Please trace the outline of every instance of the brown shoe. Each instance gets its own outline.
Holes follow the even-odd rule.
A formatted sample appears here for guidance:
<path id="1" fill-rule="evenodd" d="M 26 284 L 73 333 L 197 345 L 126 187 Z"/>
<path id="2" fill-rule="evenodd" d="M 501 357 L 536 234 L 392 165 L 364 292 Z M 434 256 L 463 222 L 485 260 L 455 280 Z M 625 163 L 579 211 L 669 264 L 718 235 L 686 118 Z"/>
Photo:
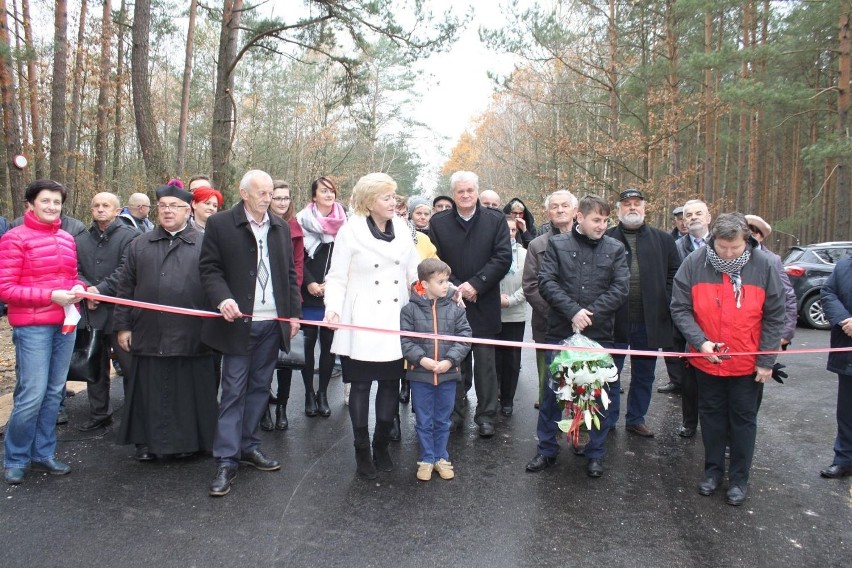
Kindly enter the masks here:
<path id="1" fill-rule="evenodd" d="M 434 464 L 434 469 L 439 475 L 442 479 L 447 480 L 453 479 L 455 475 L 452 463 L 442 458 Z"/>
<path id="2" fill-rule="evenodd" d="M 649 428 L 644 424 L 637 424 L 633 425 L 627 425 L 626 428 L 627 431 L 638 435 L 644 437 L 654 437 L 655 433 Z"/>

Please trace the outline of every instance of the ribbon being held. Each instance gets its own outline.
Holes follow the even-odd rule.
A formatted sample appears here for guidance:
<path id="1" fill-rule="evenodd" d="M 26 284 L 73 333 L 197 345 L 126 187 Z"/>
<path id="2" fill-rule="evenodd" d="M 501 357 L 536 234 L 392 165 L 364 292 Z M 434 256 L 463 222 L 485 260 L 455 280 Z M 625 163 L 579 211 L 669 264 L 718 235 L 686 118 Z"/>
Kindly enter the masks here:
<path id="1" fill-rule="evenodd" d="M 609 407 L 608 384 L 617 380 L 618 372 L 612 356 L 604 352 L 568 350 L 557 353 L 550 366 L 551 386 L 555 393 L 557 401 L 563 409 L 563 419 L 556 424 L 565 433 L 575 446 L 579 445 L 580 425 L 585 424 L 587 431 L 594 427 L 600 430 L 600 419 L 604 417 L 602 411 Z M 602 349 L 598 343 L 578 333 L 562 342 L 563 346 Z"/>

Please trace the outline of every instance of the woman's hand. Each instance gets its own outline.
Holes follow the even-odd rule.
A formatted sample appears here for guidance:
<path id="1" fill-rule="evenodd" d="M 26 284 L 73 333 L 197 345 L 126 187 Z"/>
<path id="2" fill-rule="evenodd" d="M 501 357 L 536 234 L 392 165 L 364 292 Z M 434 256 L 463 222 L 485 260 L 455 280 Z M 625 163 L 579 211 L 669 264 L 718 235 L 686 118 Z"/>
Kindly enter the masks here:
<path id="1" fill-rule="evenodd" d="M 307 289 L 310 294 L 315 297 L 323 297 L 325 289 L 325 283 L 321 284 L 315 282 L 308 284 Z"/>
<path id="2" fill-rule="evenodd" d="M 323 321 L 329 324 L 334 324 L 339 323 L 339 315 L 334 312 L 327 311 L 324 316 Z M 330 325 L 328 329 L 335 330 L 336 328 Z"/>
<path id="3" fill-rule="evenodd" d="M 55 290 L 51 292 L 51 301 L 63 307 L 80 301 L 80 298 L 77 298 L 74 292 L 70 290 Z"/>

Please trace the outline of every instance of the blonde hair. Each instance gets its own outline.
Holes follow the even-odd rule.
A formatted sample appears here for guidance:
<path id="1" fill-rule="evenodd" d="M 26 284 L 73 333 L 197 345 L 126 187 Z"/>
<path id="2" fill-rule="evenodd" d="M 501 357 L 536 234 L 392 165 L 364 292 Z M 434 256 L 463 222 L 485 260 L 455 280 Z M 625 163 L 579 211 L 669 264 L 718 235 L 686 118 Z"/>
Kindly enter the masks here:
<path id="1" fill-rule="evenodd" d="M 369 216 L 370 213 L 369 209 L 374 205 L 379 196 L 385 193 L 396 191 L 397 185 L 395 181 L 388 175 L 384 173 L 372 173 L 364 176 L 359 179 L 352 191 L 350 205 L 355 214 L 365 216 Z"/>

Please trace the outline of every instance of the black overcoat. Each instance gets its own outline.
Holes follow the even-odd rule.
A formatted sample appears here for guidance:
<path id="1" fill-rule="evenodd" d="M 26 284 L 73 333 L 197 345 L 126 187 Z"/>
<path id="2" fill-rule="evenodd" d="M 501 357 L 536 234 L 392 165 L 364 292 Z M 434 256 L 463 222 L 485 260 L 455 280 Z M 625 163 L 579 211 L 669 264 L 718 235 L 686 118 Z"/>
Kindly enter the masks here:
<path id="1" fill-rule="evenodd" d="M 257 274 L 257 243 L 246 214 L 244 202 L 240 200 L 232 209 L 212 215 L 207 221 L 199 266 L 201 281 L 210 303 L 215 308 L 228 298 L 236 301 L 242 314 L 252 314 Z M 276 308 L 279 317 L 290 318 L 301 318 L 300 296 L 294 264 L 292 243 L 288 224 L 275 216 L 269 215 L 270 225 L 267 239 L 271 275 Z M 251 323 L 250 318 L 241 318 L 230 323 L 221 318 L 210 318 L 204 322 L 202 329 L 202 341 L 223 354 L 247 355 Z M 289 322 L 279 322 L 282 333 L 282 349 L 289 352 L 290 328 Z"/>
<path id="2" fill-rule="evenodd" d="M 638 260 L 640 271 L 640 281 L 641 295 L 649 347 L 654 348 L 668 348 L 672 346 L 674 329 L 670 308 L 673 279 L 681 263 L 676 244 L 671 235 L 644 223 L 637 233 Z M 629 343 L 629 328 L 628 303 L 627 300 L 615 315 L 615 342 Z M 630 255 L 635 253 L 631 249 L 623 232 L 623 227 L 621 223 L 609 229 L 606 234 L 622 243 L 626 249 L 628 268 L 630 265 Z"/>
<path id="3" fill-rule="evenodd" d="M 160 226 L 139 236 L 130 243 L 117 288 L 116 297 L 152 303 L 207 311 L 211 309 L 200 283 L 198 265 L 203 235 L 189 225 L 174 238 Z M 132 331 L 131 352 L 135 355 L 159 357 L 194 356 L 209 354 L 209 349 L 200 342 L 202 318 L 118 305 L 113 314 L 113 331 Z"/>
<path id="4" fill-rule="evenodd" d="M 501 211 L 482 207 L 477 201 L 476 210 L 470 221 L 461 220 L 455 205 L 451 209 L 437 213 L 430 220 L 430 237 L 437 250 L 437 256 L 452 268 L 451 281 L 457 286 L 468 281 L 478 293 L 476 302 L 466 302 L 466 312 L 474 337 L 484 338 L 496 336 L 502 330 L 499 283 L 511 267 L 512 255 L 507 220 Z"/>

